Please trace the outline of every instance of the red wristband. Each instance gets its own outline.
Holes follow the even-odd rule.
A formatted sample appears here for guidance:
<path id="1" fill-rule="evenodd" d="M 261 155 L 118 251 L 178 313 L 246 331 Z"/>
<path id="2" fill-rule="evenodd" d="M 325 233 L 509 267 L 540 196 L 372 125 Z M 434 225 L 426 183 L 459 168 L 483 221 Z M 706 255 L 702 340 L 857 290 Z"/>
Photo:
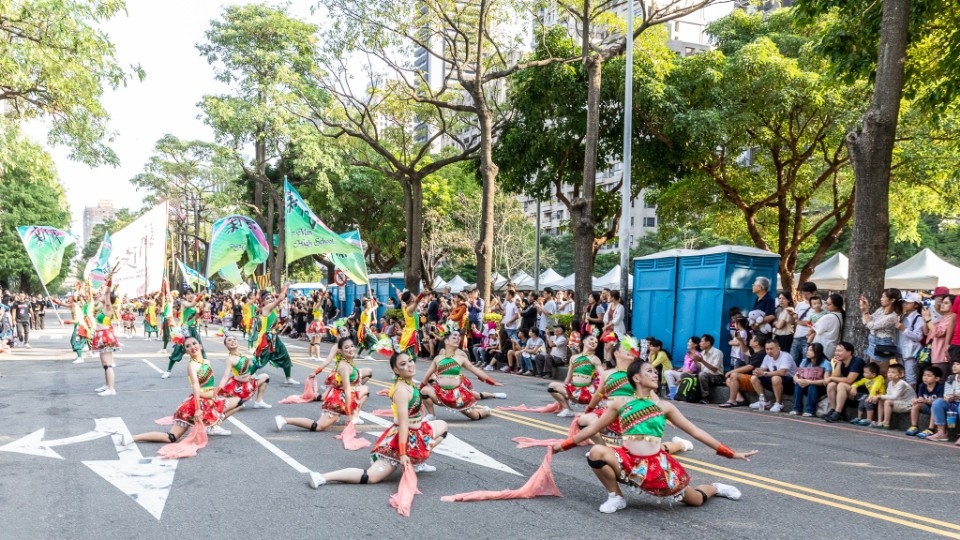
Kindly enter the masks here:
<path id="1" fill-rule="evenodd" d="M 716 450 L 716 454 L 727 458 L 731 459 L 735 457 L 735 452 L 727 446 L 720 444 Z"/>
<path id="2" fill-rule="evenodd" d="M 577 443 L 575 442 L 573 438 L 568 438 L 560 444 L 560 448 L 565 451 L 571 449 L 575 447 Z"/>
<path id="3" fill-rule="evenodd" d="M 492 385 L 496 385 L 496 383 L 492 378 L 488 377 L 487 377 L 484 382 L 487 384 Z"/>
<path id="4" fill-rule="evenodd" d="M 402 457 L 407 455 L 407 441 L 405 440 L 399 442 L 399 455 Z"/>

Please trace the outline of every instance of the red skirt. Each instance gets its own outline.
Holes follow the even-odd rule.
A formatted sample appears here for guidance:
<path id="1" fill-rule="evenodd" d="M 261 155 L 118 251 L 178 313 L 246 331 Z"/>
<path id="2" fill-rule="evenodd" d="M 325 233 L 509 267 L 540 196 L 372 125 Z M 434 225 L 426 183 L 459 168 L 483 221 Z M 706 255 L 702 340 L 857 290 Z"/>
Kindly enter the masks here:
<path id="1" fill-rule="evenodd" d="M 601 436 L 609 445 L 618 445 L 622 443 L 622 427 L 620 426 L 619 417 L 610 424 L 610 425 L 605 428 L 601 434 Z M 594 409 L 593 414 L 596 414 L 598 418 L 604 414 L 606 409 L 602 407 Z"/>
<path id="2" fill-rule="evenodd" d="M 124 321 L 132 322 L 136 320 L 136 316 L 132 313 L 127 312 L 129 313 L 124 313 L 120 318 Z"/>
<path id="3" fill-rule="evenodd" d="M 596 390 L 596 385 L 589 385 L 581 387 L 574 386 L 573 383 L 565 385 L 568 398 L 577 403 L 582 404 L 589 404 Z"/>
<path id="4" fill-rule="evenodd" d="M 307 336 L 312 338 L 315 337 L 321 337 L 325 335 L 326 331 L 325 327 L 322 321 L 318 320 L 313 320 L 308 326 L 306 332 Z"/>
<path id="5" fill-rule="evenodd" d="M 211 426 L 220 422 L 224 416 L 224 400 L 220 398 L 214 398 L 200 397 L 200 403 L 202 414 L 201 418 L 205 426 Z M 184 427 L 188 427 L 193 425 L 196 411 L 196 400 L 192 394 L 178 407 L 173 416 L 175 422 Z"/>
<path id="6" fill-rule="evenodd" d="M 327 391 L 323 398 L 322 409 L 324 412 L 342 415 L 346 415 L 346 395 L 342 388 L 338 386 L 331 386 Z M 352 391 L 352 398 L 351 400 L 354 411 L 356 410 L 360 393 L 355 385 Z"/>
<path id="7" fill-rule="evenodd" d="M 470 385 L 465 378 L 461 378 L 461 383 L 458 387 L 451 389 L 445 389 L 437 384 L 432 385 L 438 399 L 443 406 L 454 411 L 463 411 L 471 409 L 476 403 L 476 398 L 472 393 Z"/>
<path id="8" fill-rule="evenodd" d="M 636 487 L 652 495 L 659 497 L 666 497 L 678 495 L 689 485 L 690 480 L 689 476 L 680 464 L 671 456 L 662 450 L 655 454 L 648 456 L 635 456 L 622 447 L 614 447 L 621 469 L 618 482 Z"/>
<path id="9" fill-rule="evenodd" d="M 421 422 L 419 429 L 408 429 L 407 455 L 413 464 L 418 464 L 427 460 L 431 453 L 429 446 L 433 439 L 433 433 L 431 425 L 427 422 Z M 375 458 L 383 458 L 394 464 L 399 464 L 399 427 L 394 423 L 389 429 L 382 434 L 375 444 L 371 452 Z"/>
<path id="10" fill-rule="evenodd" d="M 258 382 L 255 378 L 251 377 L 246 381 L 239 381 L 235 378 L 231 377 L 225 385 L 219 390 L 218 395 L 225 398 L 232 397 L 237 397 L 244 401 L 249 400 L 255 393 L 258 387 Z"/>
<path id="11" fill-rule="evenodd" d="M 94 352 L 113 352 L 121 350 L 120 344 L 115 336 L 112 328 L 104 328 L 95 331 L 93 339 L 91 343 L 91 350 Z"/>

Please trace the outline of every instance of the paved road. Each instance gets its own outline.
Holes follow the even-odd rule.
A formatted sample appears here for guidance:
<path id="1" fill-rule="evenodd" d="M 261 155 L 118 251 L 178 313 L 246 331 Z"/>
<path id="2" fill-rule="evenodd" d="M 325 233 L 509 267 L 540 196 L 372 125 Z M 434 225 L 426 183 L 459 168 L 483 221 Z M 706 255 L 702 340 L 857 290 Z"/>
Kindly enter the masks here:
<path id="1" fill-rule="evenodd" d="M 569 423 L 552 415 L 496 411 L 491 418 L 475 423 L 441 410 L 460 442 L 449 449 L 461 456 L 436 455 L 429 460 L 440 470 L 421 476 L 411 518 L 402 518 L 387 505 L 397 480 L 369 486 L 328 485 L 312 491 L 304 471 L 367 465 L 367 451 L 346 452 L 333 433 L 275 432 L 274 414 L 317 416 L 319 404 L 277 405 L 279 399 L 302 389 L 274 384 L 267 391 L 272 410 L 243 410 L 235 416 L 231 437 L 213 438 L 199 456 L 174 463 L 151 459 L 159 445 L 142 443 L 120 454 L 106 431 L 127 429 L 134 433 L 157 429 L 153 420 L 170 414 L 188 393 L 182 364 L 170 379 L 161 381 L 157 369 L 167 362 L 156 342 L 126 338 L 117 362 L 117 397 L 100 398 L 91 391 L 102 383 L 102 371 L 97 360 L 71 365 L 65 329 L 41 331 L 33 339 L 34 348 L 0 356 L 0 448 L 0 486 L 0 521 L 5 539 L 164 538 L 231 536 L 387 538 L 446 535 L 465 538 L 606 538 L 623 536 L 696 539 L 769 538 L 960 538 L 960 522 L 955 511 L 960 473 L 960 447 L 912 440 L 903 436 L 755 412 L 680 404 L 683 413 L 732 448 L 761 450 L 751 463 L 727 461 L 700 445 L 680 458 L 696 483 L 722 481 L 737 485 L 744 494 L 739 502 L 717 499 L 698 509 L 664 503 L 645 495 L 628 495 L 629 508 L 610 516 L 596 512 L 605 495 L 578 450 L 556 456 L 552 469 L 564 497 L 477 503 L 443 503 L 439 496 L 474 490 L 516 488 L 537 469 L 544 455 L 543 449 L 516 449 L 511 437 L 562 438 Z M 500 374 L 509 399 L 492 401 L 489 405 L 547 405 L 546 381 Z M 293 376 L 302 381 L 313 367 L 301 342 L 288 342 L 296 364 Z M 371 392 L 386 387 L 391 375 L 385 361 L 375 361 Z M 222 371 L 225 350 L 212 335 L 206 343 L 218 377 Z M 372 396 L 367 411 L 388 407 L 386 397 Z M 375 434 L 381 430 L 369 421 L 360 429 Z"/>

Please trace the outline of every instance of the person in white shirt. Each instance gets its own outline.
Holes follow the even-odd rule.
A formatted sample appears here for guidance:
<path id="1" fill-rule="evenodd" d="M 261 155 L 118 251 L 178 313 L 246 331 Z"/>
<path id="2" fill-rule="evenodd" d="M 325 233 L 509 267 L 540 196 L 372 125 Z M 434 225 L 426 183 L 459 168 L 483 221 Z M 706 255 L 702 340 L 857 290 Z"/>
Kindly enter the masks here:
<path id="1" fill-rule="evenodd" d="M 625 311 L 622 304 L 619 291 L 611 291 L 609 294 L 610 301 L 603 316 L 604 325 L 603 330 L 603 335 L 611 331 L 618 336 L 624 336 L 626 332 L 624 318 Z M 616 344 L 618 340 L 606 342 L 605 358 L 612 358 L 613 348 Z"/>
<path id="2" fill-rule="evenodd" d="M 520 354 L 520 363 L 521 375 L 534 375 L 534 359 L 537 355 L 542 353 L 544 349 L 544 341 L 531 331 L 531 335 L 527 341 L 524 349 Z"/>
<path id="3" fill-rule="evenodd" d="M 811 309 L 810 298 L 817 294 L 817 286 L 812 282 L 804 282 L 800 288 L 800 292 L 802 299 L 794 308 L 793 313 L 793 322 L 795 329 L 793 336 L 793 341 L 789 352 L 794 359 L 803 358 L 805 354 L 807 342 L 807 338 L 811 325 L 811 318 L 813 314 L 813 310 Z"/>
<path id="4" fill-rule="evenodd" d="M 844 301 L 841 295 L 835 293 L 828 296 L 825 303 L 827 313 L 820 317 L 809 331 L 807 341 L 815 343 L 819 343 L 823 346 L 825 355 L 832 359 L 837 345 L 840 341 L 842 333 L 844 312 L 843 309 Z"/>
<path id="5" fill-rule="evenodd" d="M 516 340 L 520 324 L 520 309 L 517 304 L 516 293 L 512 290 L 508 290 L 506 294 L 506 301 L 504 304 L 504 313 L 502 321 L 503 326 L 507 334 L 511 340 Z"/>
<path id="6" fill-rule="evenodd" d="M 887 378 L 887 390 L 885 395 L 879 396 L 877 425 L 870 426 L 885 429 L 890 429 L 890 421 L 893 413 L 908 413 L 912 406 L 912 402 L 916 397 L 916 393 L 912 386 L 904 380 L 905 372 L 904 367 L 900 364 L 893 364 L 888 367 Z"/>
<path id="7" fill-rule="evenodd" d="M 561 291 L 557 296 L 558 306 L 558 314 L 572 315 L 574 312 L 574 303 L 573 294 L 570 290 L 565 292 Z"/>
<path id="8" fill-rule="evenodd" d="M 553 334 L 547 336 L 547 345 L 549 345 L 549 355 L 545 354 L 538 354 L 534 359 L 534 375 L 538 377 L 549 379 L 553 377 L 553 367 L 565 365 L 567 361 L 568 354 L 567 339 L 564 334 L 564 328 L 560 325 L 556 325 L 553 329 Z"/>
<path id="9" fill-rule="evenodd" d="M 551 319 L 555 316 L 557 309 L 556 303 L 553 299 L 553 291 L 550 287 L 546 287 L 538 300 L 537 306 L 538 312 L 538 324 L 539 334 L 542 339 L 547 337 L 547 330 L 551 323 Z"/>
<path id="10" fill-rule="evenodd" d="M 756 369 L 751 377 L 751 384 L 754 390 L 761 398 L 749 407 L 756 409 L 765 410 L 767 406 L 764 390 L 771 390 L 774 394 L 775 402 L 770 408 L 770 412 L 778 413 L 783 410 L 782 399 L 785 387 L 792 392 L 794 387 L 793 376 L 797 369 L 797 365 L 790 354 L 781 350 L 779 343 L 775 340 L 769 340 L 765 347 L 766 355 L 760 367 Z"/>
<path id="11" fill-rule="evenodd" d="M 723 365 L 724 358 L 722 351 L 714 347 L 715 339 L 711 334 L 704 334 L 701 338 L 700 344 L 701 350 L 701 355 L 694 358 L 700 369 L 698 373 L 698 379 L 701 396 L 700 404 L 710 404 L 709 397 L 711 388 L 725 384 Z"/>

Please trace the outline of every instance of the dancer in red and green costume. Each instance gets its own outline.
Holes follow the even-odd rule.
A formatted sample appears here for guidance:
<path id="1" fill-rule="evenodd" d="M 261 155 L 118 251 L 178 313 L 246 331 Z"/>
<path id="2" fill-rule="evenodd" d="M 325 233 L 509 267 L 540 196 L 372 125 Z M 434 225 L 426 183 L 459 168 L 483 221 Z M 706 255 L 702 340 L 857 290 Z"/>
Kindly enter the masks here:
<path id="1" fill-rule="evenodd" d="M 599 343 L 598 339 L 591 334 L 582 340 L 583 351 L 571 360 L 564 383 L 554 382 L 549 385 L 547 390 L 550 394 L 561 406 L 560 417 L 571 417 L 575 414 L 571 409 L 571 402 L 583 405 L 589 405 L 597 391 L 601 366 L 601 360 L 596 356 L 595 351 Z"/>
<path id="2" fill-rule="evenodd" d="M 390 357 L 390 364 L 395 374 L 395 381 L 389 392 L 394 414 L 394 423 L 378 439 L 371 452 L 371 465 L 367 469 L 349 468 L 323 474 L 310 472 L 310 485 L 315 489 L 329 481 L 354 484 L 376 484 L 387 478 L 399 467 L 412 464 L 416 472 L 431 472 L 437 470 L 426 463 L 433 449 L 442 442 L 447 433 L 447 424 L 441 420 L 425 421 L 422 397 L 413 379 L 416 374 L 416 360 L 404 352 L 397 352 Z"/>
<path id="3" fill-rule="evenodd" d="M 292 360 L 285 346 L 277 333 L 277 324 L 279 320 L 279 315 L 277 308 L 282 301 L 287 291 L 286 284 L 281 290 L 279 296 L 267 291 L 262 294 L 262 301 L 258 313 L 258 323 L 254 325 L 255 329 L 254 343 L 255 371 L 260 369 L 270 364 L 283 370 L 285 377 L 285 384 L 291 385 L 300 383 L 291 377 Z"/>
<path id="4" fill-rule="evenodd" d="M 449 322 L 438 328 L 444 339 L 444 347 L 428 368 L 420 385 L 422 395 L 430 400 L 424 403 L 431 419 L 434 415 L 434 405 L 439 404 L 449 409 L 463 414 L 472 420 L 479 420 L 489 415 L 489 408 L 477 406 L 477 400 L 495 398 L 504 399 L 508 396 L 503 393 L 489 393 L 474 391 L 469 381 L 460 373 L 465 369 L 476 375 L 478 379 L 494 386 L 502 386 L 473 364 L 460 348 L 461 334 L 456 322 Z"/>
<path id="5" fill-rule="evenodd" d="M 282 430 L 283 426 L 288 424 L 314 432 L 323 431 L 338 422 L 343 417 L 345 422 L 352 421 L 359 423 L 355 417 L 369 396 L 369 392 L 366 386 L 362 385 L 360 370 L 354 364 L 357 348 L 351 337 L 347 336 L 339 339 L 337 346 L 339 351 L 335 368 L 335 376 L 330 387 L 326 391 L 323 398 L 322 411 L 320 418 L 316 420 L 305 418 L 286 418 L 282 416 L 275 416 L 278 431 Z"/>
<path id="6" fill-rule="evenodd" d="M 159 339 L 159 325 L 157 315 L 157 299 L 160 293 L 158 293 L 147 298 L 144 308 L 144 313 L 143 326 L 145 339 L 151 339 L 151 335 Z"/>
<path id="7" fill-rule="evenodd" d="M 76 291 L 66 303 L 54 297 L 49 297 L 50 301 L 56 305 L 70 309 L 72 319 L 73 329 L 69 342 L 73 351 L 76 355 L 76 359 L 72 363 L 79 364 L 84 362 L 83 353 L 83 348 L 90 345 L 90 339 L 93 334 L 92 328 L 88 324 L 86 314 L 85 316 L 86 295 L 84 282 L 78 282 Z"/>
<path id="8" fill-rule="evenodd" d="M 175 364 L 179 362 L 183 357 L 185 353 L 184 343 L 186 337 L 192 337 L 201 343 L 201 352 L 204 358 L 206 358 L 206 352 L 202 348 L 202 342 L 200 338 L 198 327 L 201 314 L 204 307 L 204 296 L 198 296 L 192 289 L 187 289 L 181 302 L 181 323 L 180 332 L 181 337 L 174 336 L 174 348 L 170 355 L 167 369 L 161 376 L 162 379 L 168 379 Z"/>
<path id="9" fill-rule="evenodd" d="M 326 334 L 326 328 L 324 324 L 323 317 L 322 302 L 319 296 L 313 305 L 311 313 L 312 319 L 307 328 L 306 332 L 310 342 L 308 356 L 315 361 L 320 361 L 321 356 L 321 352 L 320 348 L 323 336 Z"/>
<path id="10" fill-rule="evenodd" d="M 602 374 L 599 385 L 599 389 L 591 399 L 584 413 L 577 420 L 579 427 L 585 429 L 590 426 L 596 424 L 605 412 L 607 404 L 618 398 L 629 397 L 634 394 L 634 390 L 630 384 L 627 374 L 628 368 L 640 355 L 639 343 L 633 336 L 623 336 L 614 350 L 615 368 Z M 622 431 L 618 421 L 614 419 L 597 435 L 593 436 L 593 443 L 598 444 L 618 445 L 622 443 Z M 664 448 L 670 455 L 692 450 L 694 447 L 691 441 L 676 436 L 664 443 Z M 598 407 L 602 400 L 606 400 L 603 407 Z"/>
<path id="11" fill-rule="evenodd" d="M 359 348 L 358 355 L 362 355 L 365 350 L 369 353 L 374 351 L 377 345 L 378 339 L 375 331 L 371 325 L 377 320 L 376 315 L 379 305 L 376 299 L 371 292 L 371 296 L 363 300 L 363 308 L 361 312 L 358 327 L 358 344 Z"/>
<path id="12" fill-rule="evenodd" d="M 667 497 L 690 506 L 700 506 L 714 496 L 737 499 L 742 495 L 734 486 L 717 483 L 689 487 L 690 479 L 686 471 L 663 447 L 662 440 L 665 424 L 667 420 L 725 458 L 747 460 L 758 451 L 737 452 L 727 447 L 684 417 L 672 402 L 658 398 L 659 379 L 657 372 L 649 363 L 638 360 L 630 364 L 626 373 L 631 391 L 629 395 L 619 395 L 608 400 L 608 407 L 596 422 L 553 448 L 554 452 L 568 450 L 596 435 L 616 421 L 622 428 L 623 444 L 619 446 L 594 445 L 587 455 L 588 464 L 608 493 L 607 499 L 598 509 L 604 513 L 612 513 L 627 507 L 620 485 L 627 485 L 657 497 Z"/>
<path id="13" fill-rule="evenodd" d="M 219 426 L 228 410 L 224 399 L 217 396 L 217 387 L 213 370 L 202 353 L 203 349 L 199 339 L 187 336 L 184 341 L 183 346 L 190 359 L 187 365 L 187 376 L 192 392 L 181 404 L 174 413 L 174 425 L 168 433 L 158 432 L 149 432 L 136 435 L 124 444 L 140 442 L 174 443 L 199 421 L 207 427 L 207 432 L 212 435 L 231 435 L 229 431 Z"/>
<path id="14" fill-rule="evenodd" d="M 101 289 L 101 301 L 99 305 L 100 310 L 95 319 L 96 325 L 91 344 L 91 350 L 100 356 L 101 365 L 104 370 L 105 384 L 95 390 L 101 396 L 116 396 L 114 352 L 120 351 L 120 345 L 114 334 L 112 326 L 112 321 L 116 313 L 114 305 L 117 299 L 112 289 L 112 279 L 113 271 L 107 274 L 105 282 Z"/>
<path id="15" fill-rule="evenodd" d="M 415 357 L 419 354 L 419 345 L 418 332 L 420 328 L 419 314 L 417 308 L 424 293 L 421 293 L 415 297 L 411 291 L 404 291 L 400 296 L 402 310 L 404 318 L 404 328 L 400 338 L 399 345 L 400 349 Z"/>
<path id="16" fill-rule="evenodd" d="M 263 401 L 263 396 L 270 379 L 268 374 L 255 375 L 254 362 L 239 352 L 239 342 L 236 337 L 227 335 L 223 342 L 228 351 L 228 357 L 225 363 L 226 369 L 222 379 L 223 383 L 218 389 L 218 395 L 226 400 L 226 408 L 234 412 L 246 402 L 255 397 L 252 408 L 259 409 L 271 408 L 271 405 Z"/>

